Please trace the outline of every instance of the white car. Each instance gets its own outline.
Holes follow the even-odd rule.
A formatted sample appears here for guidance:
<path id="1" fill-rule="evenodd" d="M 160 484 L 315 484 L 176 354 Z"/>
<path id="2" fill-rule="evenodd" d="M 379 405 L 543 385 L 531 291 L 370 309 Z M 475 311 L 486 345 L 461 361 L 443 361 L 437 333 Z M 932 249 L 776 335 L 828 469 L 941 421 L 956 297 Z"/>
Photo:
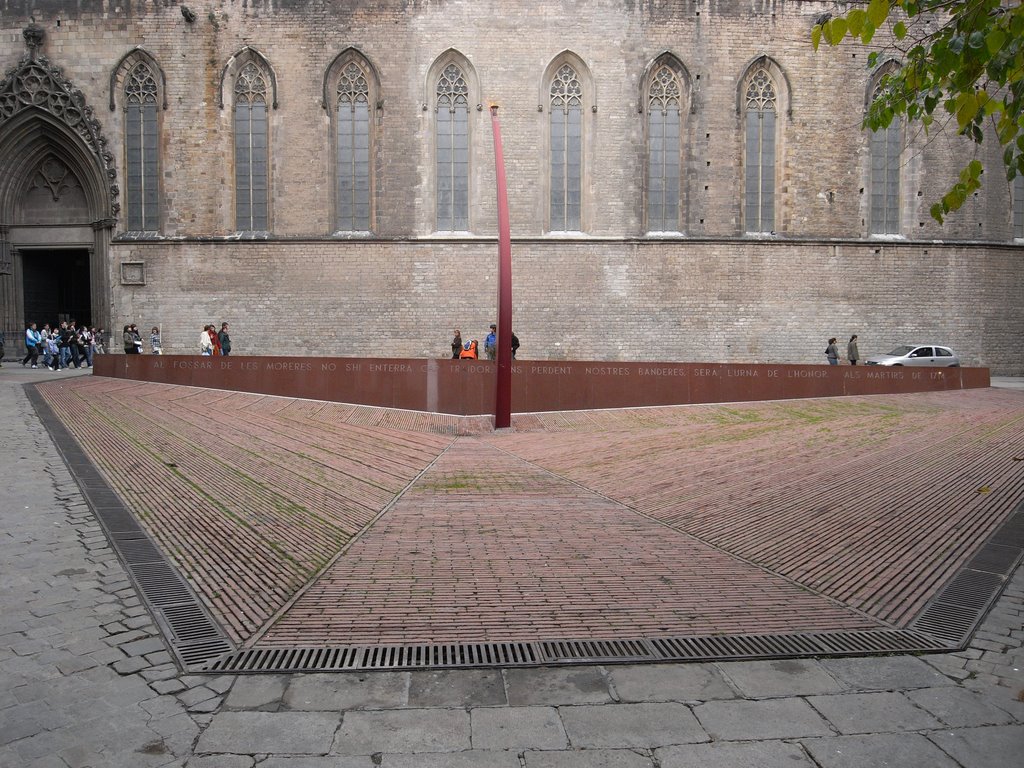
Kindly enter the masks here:
<path id="1" fill-rule="evenodd" d="M 960 360 L 957 354 L 948 347 L 936 345 L 903 345 L 894 349 L 888 354 L 869 357 L 864 362 L 868 365 L 960 367 Z"/>

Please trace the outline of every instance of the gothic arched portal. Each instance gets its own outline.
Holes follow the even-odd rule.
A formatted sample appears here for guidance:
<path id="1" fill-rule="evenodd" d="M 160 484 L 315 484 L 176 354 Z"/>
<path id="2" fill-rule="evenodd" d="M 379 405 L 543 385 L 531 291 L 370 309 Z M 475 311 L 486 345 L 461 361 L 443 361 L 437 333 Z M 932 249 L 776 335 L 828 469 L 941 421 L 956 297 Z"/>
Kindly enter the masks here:
<path id="1" fill-rule="evenodd" d="M 81 323 L 110 327 L 110 285 L 108 253 L 111 232 L 120 209 L 114 163 L 91 107 L 58 67 L 37 52 L 43 43 L 43 30 L 32 24 L 23 32 L 29 52 L 0 84 L 0 323 L 12 348 L 23 342 L 25 322 L 52 322 L 73 316 Z"/>

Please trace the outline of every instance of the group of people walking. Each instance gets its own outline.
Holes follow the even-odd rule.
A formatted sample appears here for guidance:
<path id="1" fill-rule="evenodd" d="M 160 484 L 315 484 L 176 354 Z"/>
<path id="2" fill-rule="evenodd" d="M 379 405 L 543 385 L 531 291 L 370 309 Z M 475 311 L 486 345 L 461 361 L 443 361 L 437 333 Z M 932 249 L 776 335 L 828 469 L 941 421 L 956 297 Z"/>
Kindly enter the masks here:
<path id="1" fill-rule="evenodd" d="M 231 351 L 231 341 L 228 322 L 223 322 L 218 332 L 214 324 L 205 325 L 200 337 L 200 354 L 206 356 L 215 355 L 228 356 Z M 141 354 L 144 350 L 143 341 L 136 324 L 129 324 L 124 327 L 124 333 L 123 337 L 125 354 Z M 161 332 L 159 327 L 153 327 L 149 336 L 150 347 L 152 354 L 162 354 Z"/>
<path id="2" fill-rule="evenodd" d="M 226 322 L 222 322 L 219 332 L 214 324 L 209 324 L 205 326 L 200 336 L 200 354 L 204 356 L 226 356 L 230 355 L 231 349 L 231 341 L 229 331 L 229 324 Z"/>
<path id="3" fill-rule="evenodd" d="M 69 368 L 91 367 L 95 353 L 103 351 L 102 340 L 104 336 L 103 330 L 84 326 L 79 328 L 75 320 L 69 320 L 52 327 L 47 323 L 39 330 L 36 323 L 26 324 L 25 338 L 26 354 L 21 362 L 22 366 L 31 364 L 31 368 L 38 368 L 40 359 L 45 367 L 52 371 L 56 371 Z"/>
<path id="4" fill-rule="evenodd" d="M 850 339 L 847 345 L 847 358 L 851 366 L 857 364 L 860 358 L 857 341 L 858 339 L 858 334 L 853 334 Z M 839 365 L 840 353 L 837 344 L 837 337 L 831 337 L 828 342 L 828 346 L 825 353 L 828 359 L 829 365 Z"/>
<path id="5" fill-rule="evenodd" d="M 463 343 L 460 330 L 455 328 L 453 338 L 451 343 L 452 359 L 478 359 L 478 352 L 479 342 L 475 338 Z M 489 334 L 485 337 L 484 352 L 488 360 L 495 361 L 497 352 L 497 340 L 496 336 L 497 328 L 496 324 L 491 324 Z M 519 339 L 513 331 L 511 338 L 512 359 L 515 359 L 517 351 L 520 345 Z"/>

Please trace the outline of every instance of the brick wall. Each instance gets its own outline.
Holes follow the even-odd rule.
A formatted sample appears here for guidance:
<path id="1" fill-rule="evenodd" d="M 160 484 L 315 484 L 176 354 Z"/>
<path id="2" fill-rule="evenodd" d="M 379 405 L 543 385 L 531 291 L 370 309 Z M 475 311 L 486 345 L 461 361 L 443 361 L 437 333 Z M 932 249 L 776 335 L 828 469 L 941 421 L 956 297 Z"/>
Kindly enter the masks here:
<path id="1" fill-rule="evenodd" d="M 769 243 L 680 240 L 670 242 L 587 240 L 559 243 L 536 239 L 513 242 L 514 324 L 524 359 L 568 359 L 823 363 L 827 338 L 859 334 L 862 355 L 885 352 L 900 342 L 929 341 L 950 344 L 968 364 L 992 367 L 994 373 L 1022 372 L 1017 350 L 1024 321 L 1024 285 L 1018 249 L 929 244 L 833 242 Z M 125 318 L 145 329 L 160 323 L 168 352 L 197 351 L 201 325 L 230 321 L 236 354 L 319 354 L 349 356 L 443 357 L 453 328 L 482 340 L 495 317 L 497 243 L 484 239 L 358 243 L 312 241 L 248 243 L 199 242 L 117 245 L 113 257 L 146 263 L 146 286 L 115 286 L 114 300 Z"/>

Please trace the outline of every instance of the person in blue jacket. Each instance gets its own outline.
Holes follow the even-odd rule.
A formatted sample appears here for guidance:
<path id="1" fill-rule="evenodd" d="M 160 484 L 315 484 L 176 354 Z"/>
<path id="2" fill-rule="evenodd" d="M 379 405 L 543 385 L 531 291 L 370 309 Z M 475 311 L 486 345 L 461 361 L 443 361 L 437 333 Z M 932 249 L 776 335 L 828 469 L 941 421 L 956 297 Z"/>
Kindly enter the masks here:
<path id="1" fill-rule="evenodd" d="M 25 340 L 27 352 L 25 357 L 22 361 L 22 367 L 31 360 L 31 368 L 37 368 L 38 357 L 40 351 L 39 347 L 41 340 L 41 336 L 36 327 L 36 323 L 29 323 L 26 327 L 26 333 Z"/>
<path id="2" fill-rule="evenodd" d="M 497 328 L 496 324 L 490 324 L 490 332 L 485 339 L 484 346 L 487 359 L 492 361 L 496 359 L 496 332 Z"/>

